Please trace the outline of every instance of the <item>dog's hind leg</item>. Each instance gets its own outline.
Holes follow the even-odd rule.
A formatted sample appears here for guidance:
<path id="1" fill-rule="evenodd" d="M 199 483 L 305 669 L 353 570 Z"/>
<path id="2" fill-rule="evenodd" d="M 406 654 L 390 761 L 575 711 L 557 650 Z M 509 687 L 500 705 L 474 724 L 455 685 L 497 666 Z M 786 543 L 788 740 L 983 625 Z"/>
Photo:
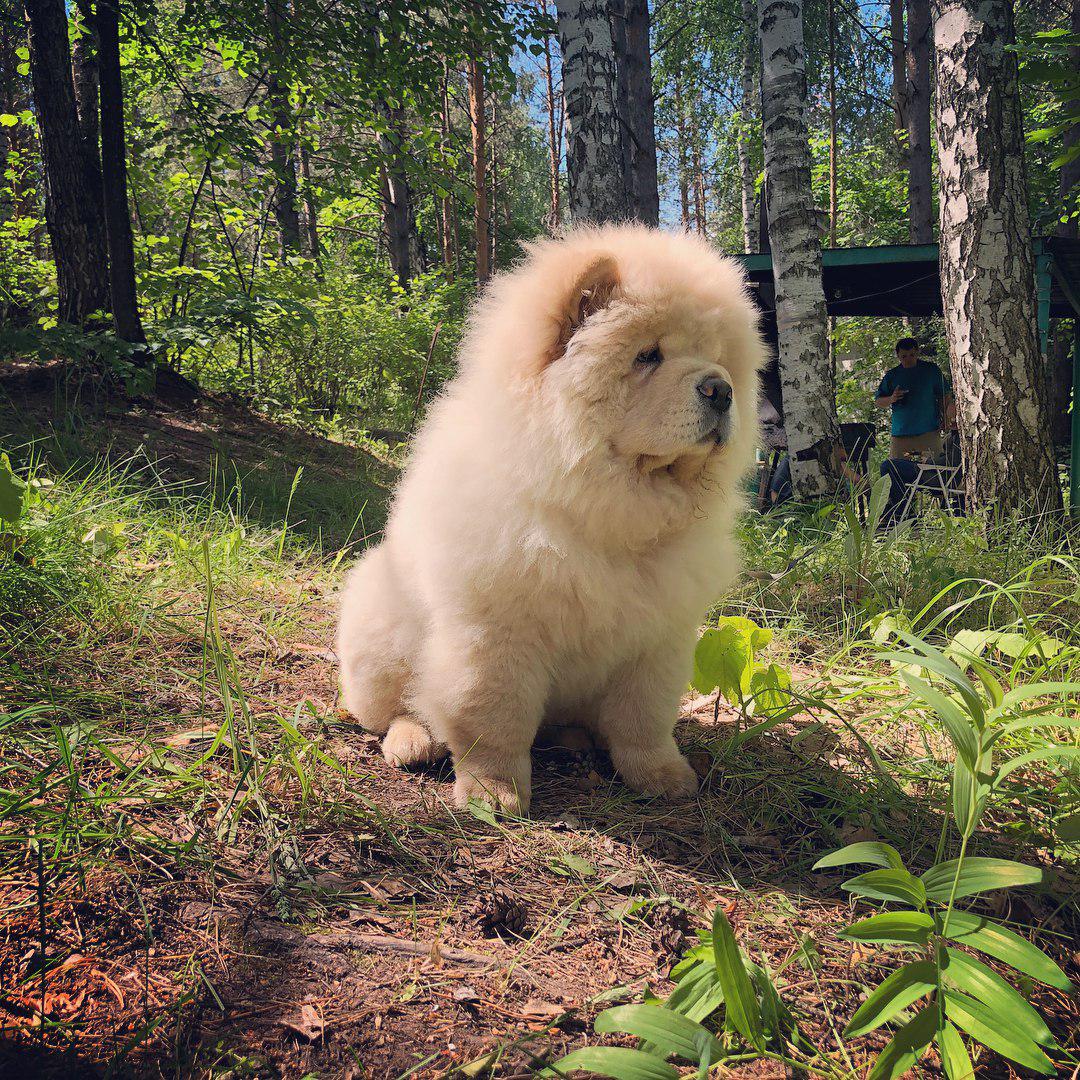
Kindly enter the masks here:
<path id="1" fill-rule="evenodd" d="M 404 644 L 410 621 L 403 598 L 396 587 L 385 552 L 378 548 L 367 553 L 352 571 L 343 590 L 337 640 L 342 701 L 346 709 L 364 728 L 377 734 L 387 734 L 393 722 L 404 713 L 403 698 L 411 670 Z"/>

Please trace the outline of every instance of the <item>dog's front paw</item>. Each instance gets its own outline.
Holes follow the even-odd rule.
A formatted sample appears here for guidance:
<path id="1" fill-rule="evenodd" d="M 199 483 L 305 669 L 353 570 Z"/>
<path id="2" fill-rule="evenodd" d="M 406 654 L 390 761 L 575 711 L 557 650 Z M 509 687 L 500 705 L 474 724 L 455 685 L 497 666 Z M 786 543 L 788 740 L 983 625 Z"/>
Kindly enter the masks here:
<path id="1" fill-rule="evenodd" d="M 628 786 L 644 794 L 672 799 L 688 798 L 698 792 L 699 778 L 687 759 L 672 746 L 671 750 L 657 750 L 649 751 L 612 749 L 612 759 L 617 771 Z"/>
<path id="2" fill-rule="evenodd" d="M 381 745 L 385 760 L 393 766 L 400 767 L 428 764 L 437 760 L 448 752 L 443 744 L 438 743 L 424 726 L 408 718 L 400 718 L 392 722 Z"/>
<path id="3" fill-rule="evenodd" d="M 530 785 L 527 779 L 489 776 L 467 772 L 458 771 L 454 787 L 454 797 L 457 805 L 463 809 L 473 798 L 496 810 L 512 816 L 527 816 L 531 796 Z"/>

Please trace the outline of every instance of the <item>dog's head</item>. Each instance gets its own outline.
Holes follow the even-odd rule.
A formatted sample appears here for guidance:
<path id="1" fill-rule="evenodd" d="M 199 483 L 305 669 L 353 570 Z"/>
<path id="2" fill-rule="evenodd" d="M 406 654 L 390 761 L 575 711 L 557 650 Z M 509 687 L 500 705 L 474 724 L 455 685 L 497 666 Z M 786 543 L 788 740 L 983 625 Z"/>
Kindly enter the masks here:
<path id="1" fill-rule="evenodd" d="M 570 458 L 606 456 L 644 472 L 666 469 L 677 478 L 697 478 L 710 460 L 731 456 L 742 465 L 755 436 L 759 369 L 765 359 L 754 309 L 738 267 L 697 238 L 630 225 L 578 230 L 561 239 L 533 244 L 524 263 L 497 281 L 482 303 L 474 331 L 484 343 L 478 363 L 510 387 L 526 409 L 534 407 Z"/>

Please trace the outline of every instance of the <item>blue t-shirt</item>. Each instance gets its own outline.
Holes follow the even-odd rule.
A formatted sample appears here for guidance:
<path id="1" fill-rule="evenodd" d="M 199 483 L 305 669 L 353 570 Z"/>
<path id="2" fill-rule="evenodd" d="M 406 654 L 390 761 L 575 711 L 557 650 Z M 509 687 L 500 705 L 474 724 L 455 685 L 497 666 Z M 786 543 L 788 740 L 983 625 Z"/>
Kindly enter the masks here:
<path id="1" fill-rule="evenodd" d="M 892 406 L 891 434 L 898 437 L 917 436 L 939 429 L 942 415 L 942 400 L 950 391 L 949 383 L 935 363 L 920 358 L 912 368 L 906 368 L 898 364 L 886 372 L 877 391 L 876 397 L 888 396 L 898 388 L 907 391 L 906 395 Z"/>

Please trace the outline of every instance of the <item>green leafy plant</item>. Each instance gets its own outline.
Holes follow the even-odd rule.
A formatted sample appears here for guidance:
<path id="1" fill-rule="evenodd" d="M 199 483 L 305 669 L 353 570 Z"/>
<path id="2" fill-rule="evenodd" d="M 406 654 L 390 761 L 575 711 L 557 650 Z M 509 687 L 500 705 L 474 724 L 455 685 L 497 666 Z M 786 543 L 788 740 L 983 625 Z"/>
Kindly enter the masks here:
<path id="1" fill-rule="evenodd" d="M 637 1048 L 597 1046 L 578 1048 L 540 1072 L 541 1076 L 560 1076 L 574 1070 L 586 1070 L 619 1080 L 666 1080 L 680 1075 L 667 1059 L 674 1057 L 697 1067 L 697 1075 L 704 1078 L 715 1065 L 729 1066 L 764 1056 L 793 1066 L 799 1063 L 770 1047 L 783 1044 L 791 1038 L 793 1020 L 783 1005 L 767 971 L 743 956 L 724 911 L 716 909 L 711 932 L 682 959 L 670 975 L 677 986 L 667 1000 L 613 1007 L 599 1014 L 594 1022 L 595 1033 L 632 1035 L 639 1039 Z M 719 1037 L 702 1023 L 724 1007 L 723 1029 Z"/>
<path id="2" fill-rule="evenodd" d="M 1055 756 L 1080 757 L 1080 747 L 1053 744 L 995 763 L 995 750 L 1003 736 L 1016 732 L 1080 726 L 1080 718 L 1059 715 L 1027 703 L 1080 692 L 1080 683 L 1035 683 L 1005 691 L 986 665 L 969 655 L 979 686 L 941 652 L 907 633 L 897 632 L 909 649 L 884 651 L 880 656 L 898 666 L 899 675 L 911 692 L 910 702 L 934 711 L 955 750 L 952 778 L 952 817 L 961 840 L 957 857 L 944 859 L 948 825 L 946 819 L 934 864 L 921 875 L 912 874 L 895 848 L 878 840 L 851 844 L 817 861 L 816 869 L 862 864 L 875 867 L 843 883 L 842 889 L 860 898 L 903 904 L 903 908 L 877 914 L 848 926 L 841 936 L 853 941 L 918 948 L 919 955 L 889 975 L 858 1009 L 845 1030 L 845 1037 L 859 1037 L 905 1015 L 912 1005 L 927 1000 L 915 1016 L 904 1021 L 872 1067 L 868 1080 L 892 1080 L 910 1069 L 931 1044 L 936 1044 L 950 1080 L 974 1075 L 965 1037 L 1023 1066 L 1049 1076 L 1056 1068 L 1047 1053 L 1057 1046 L 1040 1014 L 1000 975 L 977 958 L 954 947 L 964 946 L 989 956 L 1038 981 L 1065 991 L 1073 988 L 1063 971 L 1039 948 L 992 919 L 957 907 L 957 901 L 999 889 L 1042 883 L 1042 869 L 1006 859 L 971 856 L 968 847 L 992 797 L 1015 769 Z"/>
<path id="3" fill-rule="evenodd" d="M 741 616 L 727 616 L 719 619 L 716 627 L 705 630 L 698 642 L 695 652 L 693 686 L 701 695 L 716 691 L 739 709 L 747 717 L 763 713 L 771 716 L 790 703 L 792 682 L 789 672 L 775 663 L 764 664 L 758 660 L 759 653 L 772 639 L 772 632 Z"/>

